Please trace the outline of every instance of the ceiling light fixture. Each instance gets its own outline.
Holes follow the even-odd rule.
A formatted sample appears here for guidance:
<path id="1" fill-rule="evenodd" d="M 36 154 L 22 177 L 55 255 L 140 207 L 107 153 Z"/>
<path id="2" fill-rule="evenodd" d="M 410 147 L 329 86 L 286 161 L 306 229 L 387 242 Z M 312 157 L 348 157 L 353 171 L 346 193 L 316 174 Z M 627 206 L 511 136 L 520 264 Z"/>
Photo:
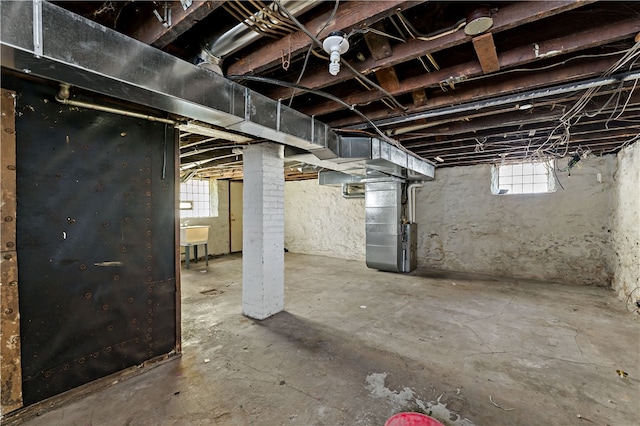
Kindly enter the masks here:
<path id="1" fill-rule="evenodd" d="M 335 77 L 340 71 L 340 55 L 345 53 L 349 47 L 349 43 L 345 34 L 339 30 L 335 32 L 331 32 L 327 38 L 323 41 L 323 48 L 330 56 L 329 73 Z"/>
<path id="2" fill-rule="evenodd" d="M 488 4 L 481 5 L 473 9 L 468 13 L 464 30 L 467 35 L 474 36 L 484 33 L 493 26 L 493 20 L 491 16 L 491 10 Z"/>

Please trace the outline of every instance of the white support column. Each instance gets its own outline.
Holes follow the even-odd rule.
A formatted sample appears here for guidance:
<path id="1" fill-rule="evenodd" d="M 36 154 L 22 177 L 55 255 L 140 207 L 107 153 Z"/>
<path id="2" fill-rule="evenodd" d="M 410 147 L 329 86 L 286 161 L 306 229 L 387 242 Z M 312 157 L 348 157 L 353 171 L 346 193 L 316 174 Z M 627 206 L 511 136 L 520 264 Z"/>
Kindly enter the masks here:
<path id="1" fill-rule="evenodd" d="M 262 143 L 245 147 L 243 153 L 244 182 L 243 187 L 243 282 L 242 303 L 244 315 L 261 320 L 284 310 L 284 175 L 283 146 L 273 143 Z"/>

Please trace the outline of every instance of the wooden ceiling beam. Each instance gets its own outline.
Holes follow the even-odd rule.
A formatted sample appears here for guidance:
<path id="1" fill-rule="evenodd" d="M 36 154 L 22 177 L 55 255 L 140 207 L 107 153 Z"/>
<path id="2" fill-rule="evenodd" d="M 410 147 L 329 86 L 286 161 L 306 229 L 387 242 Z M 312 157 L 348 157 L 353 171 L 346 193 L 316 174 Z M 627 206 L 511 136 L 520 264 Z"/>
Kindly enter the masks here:
<path id="1" fill-rule="evenodd" d="M 421 112 L 432 109 L 445 108 L 451 105 L 460 104 L 491 98 L 498 94 L 503 95 L 542 88 L 557 84 L 556 82 L 566 83 L 599 76 L 605 71 L 616 61 L 617 57 L 603 57 L 593 59 L 588 62 L 578 62 L 552 69 L 531 74 L 520 74 L 509 80 L 491 84 L 479 85 L 473 88 L 454 92 L 451 96 L 445 95 L 429 99 L 428 108 L 418 108 L 410 107 L 405 114 Z M 341 128 L 363 121 L 354 115 L 326 123 L 334 127 Z M 398 115 L 389 110 L 380 110 L 366 114 L 370 120 L 388 119 Z"/>
<path id="2" fill-rule="evenodd" d="M 592 0 L 584 1 L 574 1 L 552 1 L 518 2 L 498 10 L 493 16 L 494 22 L 491 31 L 495 33 L 507 30 L 517 26 L 562 13 L 592 3 Z M 392 56 L 378 60 L 370 58 L 361 63 L 352 64 L 356 70 L 366 75 L 378 70 L 403 63 L 425 54 L 425 52 L 434 53 L 468 42 L 470 38 L 461 30 L 431 41 L 413 40 L 394 46 Z M 323 70 L 308 74 L 300 81 L 301 85 L 309 88 L 318 89 L 354 78 L 350 73 L 342 73 L 337 76 L 332 76 Z M 267 93 L 268 96 L 274 99 L 287 99 L 291 96 L 292 90 L 279 88 Z M 288 44 L 284 44 L 268 54 L 272 63 L 276 64 L 280 59 L 281 49 L 287 49 Z M 249 73 L 252 69 L 247 67 L 240 68 L 234 64 L 230 67 L 229 74 Z M 369 2 L 367 9 L 369 9 L 378 2 Z"/>
<path id="3" fill-rule="evenodd" d="M 484 74 L 495 72 L 500 70 L 500 66 L 492 33 L 486 33 L 472 39 L 474 48 Z"/>
<path id="4" fill-rule="evenodd" d="M 304 25 L 313 35 L 320 33 L 318 37 L 321 40 L 331 32 L 336 31 L 348 32 L 355 28 L 364 28 L 386 17 L 419 4 L 424 1 L 386 0 L 382 1 L 368 2 L 366 8 L 359 2 L 347 2 L 341 3 L 333 20 L 323 29 L 331 13 L 330 11 L 316 17 Z M 293 57 L 306 50 L 313 42 L 302 30 L 288 35 L 246 55 L 237 61 L 229 65 L 226 75 L 234 75 L 257 74 L 280 63 L 282 52 L 290 52 Z M 340 74 L 352 75 L 348 72 L 344 71 Z"/>
<path id="5" fill-rule="evenodd" d="M 157 18 L 152 14 L 142 22 L 140 22 L 130 36 L 145 43 L 161 49 L 174 41 L 181 35 L 191 28 L 197 22 L 203 19 L 222 5 L 225 1 L 204 1 L 194 0 L 188 9 L 184 10 L 180 1 L 170 1 L 172 24 L 169 28 L 165 28 Z"/>
<path id="6" fill-rule="evenodd" d="M 567 54 L 635 36 L 640 28 L 640 16 L 632 19 L 587 30 L 581 32 L 538 43 L 537 47 L 530 45 L 523 46 L 498 55 L 500 68 L 505 69 L 519 67 L 543 59 L 562 54 Z M 390 93 L 394 95 L 399 95 L 430 87 L 438 87 L 440 83 L 450 78 L 458 80 L 462 83 L 467 79 L 483 75 L 482 69 L 478 62 L 473 61 L 401 81 L 398 88 Z M 343 98 L 348 105 L 357 105 L 368 104 L 384 97 L 380 92 L 372 91 L 361 93 Z M 305 114 L 318 116 L 341 110 L 343 106 L 334 102 L 326 102 L 301 110 Z M 427 107 L 433 107 L 430 103 Z"/>

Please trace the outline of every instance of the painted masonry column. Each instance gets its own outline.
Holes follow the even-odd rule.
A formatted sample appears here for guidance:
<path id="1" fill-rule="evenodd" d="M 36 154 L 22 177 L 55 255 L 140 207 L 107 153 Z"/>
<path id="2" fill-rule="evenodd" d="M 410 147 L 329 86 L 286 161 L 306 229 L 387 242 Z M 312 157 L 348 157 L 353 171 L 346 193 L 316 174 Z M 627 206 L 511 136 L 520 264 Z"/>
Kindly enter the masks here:
<path id="1" fill-rule="evenodd" d="M 283 310 L 284 306 L 284 177 L 283 146 L 273 143 L 263 143 L 246 146 L 243 152 L 244 173 L 243 194 L 243 276 L 242 299 L 243 314 L 252 318 L 262 320 Z"/>

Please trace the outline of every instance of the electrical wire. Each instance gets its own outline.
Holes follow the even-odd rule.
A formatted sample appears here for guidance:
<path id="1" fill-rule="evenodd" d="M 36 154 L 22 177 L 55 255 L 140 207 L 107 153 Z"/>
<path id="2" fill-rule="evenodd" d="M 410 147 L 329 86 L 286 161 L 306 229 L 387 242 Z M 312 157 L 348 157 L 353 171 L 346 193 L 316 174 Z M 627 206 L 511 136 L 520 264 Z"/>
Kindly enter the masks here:
<path id="1" fill-rule="evenodd" d="M 406 112 L 407 108 L 408 107 L 404 107 L 393 95 L 383 88 L 365 76 L 354 68 L 347 62 L 341 56 L 341 63 L 349 68 L 354 74 L 362 79 L 389 97 L 396 106 Z M 280 0 L 273 0 L 289 18 L 314 42 L 321 47 L 323 46 L 319 39 L 312 34 L 301 22 L 282 5 Z"/>
<path id="2" fill-rule="evenodd" d="M 300 73 L 296 81 L 296 84 L 299 84 L 306 70 L 308 63 L 309 57 L 313 50 L 313 42 L 309 47 Z M 336 0 L 332 12 L 329 17 L 325 23 L 317 33 L 315 37 L 319 37 L 320 33 L 325 29 L 334 18 L 338 8 L 340 0 Z M 293 89 L 291 96 L 288 106 L 291 107 L 294 98 L 297 90 Z"/>
<path id="3" fill-rule="evenodd" d="M 232 75 L 227 77 L 229 80 L 237 81 L 246 80 L 267 83 L 289 88 L 293 88 L 319 96 L 324 97 L 338 103 L 352 111 L 369 123 L 377 133 L 379 135 L 386 141 L 400 149 L 406 152 L 410 152 L 396 140 L 392 139 L 379 129 L 368 117 L 351 105 L 334 95 L 318 90 L 305 87 L 300 85 L 266 77 L 243 75 Z"/>

